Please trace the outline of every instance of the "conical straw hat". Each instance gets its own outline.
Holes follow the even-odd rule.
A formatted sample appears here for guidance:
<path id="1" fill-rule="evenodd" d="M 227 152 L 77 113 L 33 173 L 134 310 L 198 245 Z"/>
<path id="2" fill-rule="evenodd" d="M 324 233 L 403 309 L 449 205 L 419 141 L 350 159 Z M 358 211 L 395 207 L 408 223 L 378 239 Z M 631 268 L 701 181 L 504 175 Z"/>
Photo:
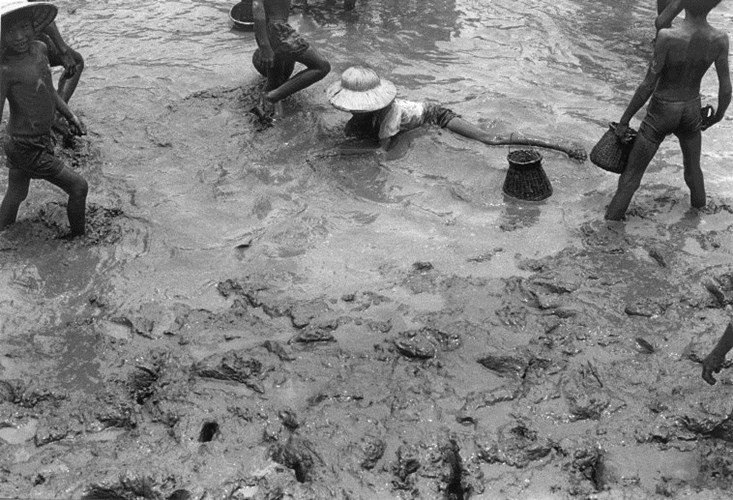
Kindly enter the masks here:
<path id="1" fill-rule="evenodd" d="M 327 90 L 327 94 L 332 105 L 338 109 L 349 112 L 369 112 L 378 110 L 387 106 L 396 98 L 397 90 L 392 82 L 380 78 L 374 70 L 364 67 L 357 66 L 349 68 L 343 72 L 340 81 L 334 83 Z"/>
<path id="2" fill-rule="evenodd" d="M 49 2 L 29 2 L 26 0 L 0 0 L 0 17 L 4 17 L 7 14 L 21 10 L 28 9 L 32 12 L 33 26 L 36 32 L 39 32 L 53 22 L 57 14 L 57 7 Z"/>

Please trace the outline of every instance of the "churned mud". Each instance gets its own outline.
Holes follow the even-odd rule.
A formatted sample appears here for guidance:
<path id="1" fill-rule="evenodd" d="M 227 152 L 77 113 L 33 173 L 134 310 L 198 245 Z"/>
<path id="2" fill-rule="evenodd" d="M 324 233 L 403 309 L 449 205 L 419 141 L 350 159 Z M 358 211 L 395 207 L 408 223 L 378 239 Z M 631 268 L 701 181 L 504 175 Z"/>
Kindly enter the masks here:
<path id="1" fill-rule="evenodd" d="M 733 298 L 731 206 L 715 196 L 706 211 L 672 215 L 676 204 L 688 202 L 679 188 L 653 184 L 640 191 L 627 224 L 605 223 L 599 215 L 576 228 L 565 248 L 537 260 L 516 255 L 516 273 L 478 272 L 508 251 L 502 240 L 466 259 L 460 273 L 436 260 L 405 259 L 375 268 L 369 280 L 353 280 L 345 293 L 320 292 L 316 280 L 287 268 L 247 265 L 212 284 L 213 298 L 204 306 L 185 299 L 135 301 L 114 291 L 139 277 L 129 263 L 150 252 L 155 221 L 140 217 L 134 197 L 121 179 L 105 179 L 91 138 L 59 152 L 96 184 L 100 193 L 89 204 L 89 236 L 64 241 L 65 207 L 56 191 L 36 183 L 24 219 L 2 236 L 0 250 L 2 335 L 0 339 L 0 493 L 1 497 L 121 499 L 435 498 L 713 498 L 733 487 L 733 424 L 730 419 L 731 372 L 722 372 L 718 386 L 708 388 L 700 377 L 700 362 L 723 330 Z M 308 257 L 295 223 L 240 238 L 230 248 L 245 264 L 253 246 L 269 251 L 297 241 L 302 245 L 285 257 Z M 245 90 L 217 89 L 183 99 L 179 109 L 247 111 L 254 102 Z M 507 238 L 536 224 L 541 206 L 517 204 L 498 226 Z M 385 203 L 367 184 L 335 168 L 330 181 L 370 202 Z M 166 150 L 177 136 L 168 129 L 150 127 L 146 133 L 154 147 Z M 322 164 L 304 156 L 303 169 L 324 176 Z M 261 124 L 251 115 L 242 119 L 253 135 Z M 587 192 L 588 204 L 602 198 L 595 192 Z"/>

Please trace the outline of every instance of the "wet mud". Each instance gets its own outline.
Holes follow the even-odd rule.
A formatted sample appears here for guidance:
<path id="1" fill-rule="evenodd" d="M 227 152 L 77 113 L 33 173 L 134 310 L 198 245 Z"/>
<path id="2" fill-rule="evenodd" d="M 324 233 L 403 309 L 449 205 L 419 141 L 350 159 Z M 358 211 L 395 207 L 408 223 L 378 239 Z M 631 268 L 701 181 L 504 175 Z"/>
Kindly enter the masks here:
<path id="1" fill-rule="evenodd" d="M 377 269 L 377 278 L 336 294 L 303 286 L 308 277 L 284 270 L 246 267 L 214 284 L 219 307 L 198 307 L 188 300 L 133 302 L 113 291 L 126 265 L 150 251 L 151 221 L 138 217 L 123 182 L 102 179 L 99 158 L 89 140 L 59 151 L 73 166 L 102 183 L 101 195 L 89 204 L 89 237 L 64 241 L 65 208 L 52 192 L 39 196 L 26 218 L 3 235 L 2 273 L 27 292 L 26 299 L 6 292 L 1 303 L 3 318 L 0 365 L 0 495 L 8 497 L 118 499 L 431 498 L 587 498 L 714 497 L 733 487 L 733 429 L 727 392 L 733 380 L 725 371 L 715 389 L 700 380 L 701 361 L 723 330 L 733 298 L 730 205 L 714 197 L 706 211 L 672 215 L 681 193 L 666 186 L 652 186 L 640 193 L 628 225 L 590 220 L 576 228 L 568 246 L 539 259 L 516 256 L 516 275 L 497 277 L 458 273 L 434 261 L 406 259 Z M 218 89 L 187 97 L 212 114 L 219 106 L 248 109 L 252 101 L 245 90 Z M 499 228 L 507 235 L 533 225 L 538 207 L 518 205 L 516 216 Z M 234 253 L 278 242 L 283 230 L 275 228 L 231 246 Z M 504 250 L 500 245 L 466 261 L 469 266 L 487 265 Z M 161 148 L 167 148 L 164 136 L 149 130 Z M 256 116 L 244 118 L 257 134 Z"/>

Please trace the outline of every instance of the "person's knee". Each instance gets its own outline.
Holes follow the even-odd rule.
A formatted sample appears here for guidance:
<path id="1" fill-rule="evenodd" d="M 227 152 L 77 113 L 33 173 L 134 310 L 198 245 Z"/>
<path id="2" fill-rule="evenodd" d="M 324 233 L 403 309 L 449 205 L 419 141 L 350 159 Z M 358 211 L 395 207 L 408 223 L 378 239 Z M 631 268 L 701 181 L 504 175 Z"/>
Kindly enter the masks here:
<path id="1" fill-rule="evenodd" d="M 83 56 L 78 52 L 74 51 L 73 52 L 74 59 L 76 63 L 76 70 L 79 74 L 80 73 L 84 70 L 85 64 Z"/>
<path id="2" fill-rule="evenodd" d="M 325 78 L 331 71 L 331 67 L 330 63 L 326 60 L 322 59 L 315 65 L 313 69 L 317 70 L 319 75 L 319 79 Z"/>

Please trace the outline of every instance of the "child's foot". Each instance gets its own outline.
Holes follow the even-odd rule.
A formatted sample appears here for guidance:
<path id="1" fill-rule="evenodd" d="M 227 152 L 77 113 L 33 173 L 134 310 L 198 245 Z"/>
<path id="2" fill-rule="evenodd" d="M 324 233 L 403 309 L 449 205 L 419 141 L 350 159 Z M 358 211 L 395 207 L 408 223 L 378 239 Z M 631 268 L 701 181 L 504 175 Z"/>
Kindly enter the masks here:
<path id="1" fill-rule="evenodd" d="M 84 236 L 84 233 L 75 233 L 70 231 L 70 232 L 63 234 L 58 237 L 59 240 L 70 241 Z"/>

